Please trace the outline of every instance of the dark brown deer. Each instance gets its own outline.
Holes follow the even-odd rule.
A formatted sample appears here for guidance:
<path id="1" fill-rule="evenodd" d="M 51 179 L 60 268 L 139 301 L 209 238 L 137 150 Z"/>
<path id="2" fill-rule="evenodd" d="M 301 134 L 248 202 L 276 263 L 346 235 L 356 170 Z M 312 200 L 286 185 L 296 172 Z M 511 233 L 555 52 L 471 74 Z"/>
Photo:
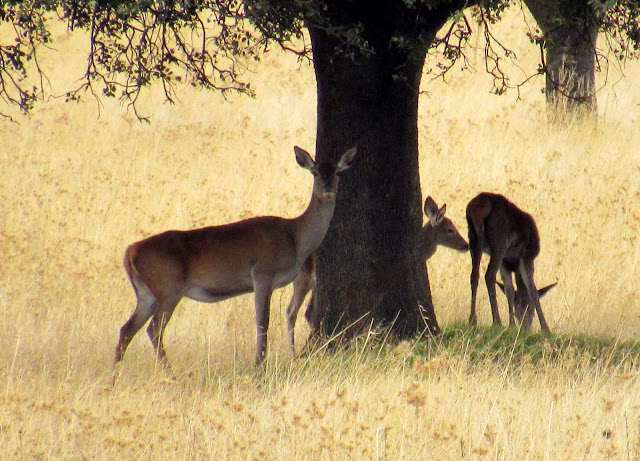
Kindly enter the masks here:
<path id="1" fill-rule="evenodd" d="M 509 306 L 509 323 L 514 326 L 515 293 L 511 274 L 516 273 L 521 279 L 520 292 L 525 289 L 531 304 L 536 310 L 542 331 L 549 331 L 540 303 L 539 294 L 534 282 L 534 261 L 540 250 L 540 240 L 536 224 L 532 216 L 519 208 L 501 195 L 489 193 L 481 193 L 469 202 L 466 211 L 469 234 L 469 243 L 472 262 L 472 269 L 470 278 L 471 290 L 471 310 L 469 320 L 470 325 L 477 325 L 476 310 L 476 296 L 479 277 L 479 268 L 483 251 L 490 256 L 485 278 L 490 301 L 494 325 L 501 325 L 496 296 L 496 277 L 500 270 Z M 526 315 L 523 327 L 530 328 Z"/>
<path id="2" fill-rule="evenodd" d="M 420 240 L 422 247 L 422 253 L 425 261 L 434 255 L 439 245 L 463 252 L 468 250 L 469 246 L 450 219 L 445 217 L 446 204 L 439 208 L 430 196 L 425 200 L 424 211 L 429 220 L 422 228 Z M 298 312 L 307 294 L 311 291 L 311 295 L 304 315 L 310 326 L 314 303 L 315 273 L 316 258 L 315 254 L 311 254 L 304 263 L 300 272 L 293 282 L 293 294 L 286 311 L 290 351 L 295 357 L 295 328 Z"/>
<path id="3" fill-rule="evenodd" d="M 230 224 L 186 231 L 168 231 L 137 242 L 127 248 L 124 259 L 124 265 L 137 297 L 137 307 L 127 322 L 122 326 L 115 356 L 116 363 L 122 360 L 125 350 L 136 333 L 151 318 L 147 331 L 159 360 L 168 367 L 168 362 L 163 344 L 164 331 L 178 302 L 184 297 L 203 302 L 212 303 L 254 291 L 257 334 L 257 349 L 255 363 L 260 364 L 266 355 L 271 295 L 274 289 L 291 283 L 308 257 L 318 248 L 324 238 L 334 211 L 339 174 L 351 165 L 357 150 L 353 148 L 344 153 L 338 163 L 316 163 L 305 150 L 295 146 L 296 160 L 300 166 L 310 171 L 314 176 L 312 196 L 306 211 L 297 218 L 289 219 L 270 216 L 253 218 Z"/>

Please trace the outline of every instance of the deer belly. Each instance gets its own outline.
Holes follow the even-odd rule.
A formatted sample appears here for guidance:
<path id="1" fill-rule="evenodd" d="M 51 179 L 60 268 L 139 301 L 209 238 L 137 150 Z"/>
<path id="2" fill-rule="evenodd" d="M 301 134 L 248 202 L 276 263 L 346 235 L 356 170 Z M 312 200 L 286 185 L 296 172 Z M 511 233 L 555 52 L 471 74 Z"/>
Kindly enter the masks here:
<path id="1" fill-rule="evenodd" d="M 253 286 L 244 287 L 226 291 L 223 289 L 210 289 L 197 286 L 187 286 L 183 292 L 183 296 L 199 302 L 213 303 L 229 299 L 244 294 L 249 293 L 253 291 Z"/>
<path id="2" fill-rule="evenodd" d="M 223 272 L 202 274 L 199 277 L 194 274 L 186 283 L 183 292 L 183 296 L 202 302 L 213 303 L 251 292 L 253 291 L 253 283 L 250 275 L 245 272 L 241 271 L 235 273 Z"/>
<path id="3" fill-rule="evenodd" d="M 187 284 L 183 291 L 183 296 L 200 302 L 213 303 L 232 298 L 233 297 L 253 292 L 254 290 L 253 282 L 251 278 L 242 278 L 244 279 L 227 280 L 226 283 L 223 279 L 214 284 L 203 284 L 195 283 Z M 294 280 L 298 273 L 300 268 L 295 268 L 290 270 L 277 273 L 274 277 L 273 282 L 273 288 L 280 288 L 286 286 Z"/>

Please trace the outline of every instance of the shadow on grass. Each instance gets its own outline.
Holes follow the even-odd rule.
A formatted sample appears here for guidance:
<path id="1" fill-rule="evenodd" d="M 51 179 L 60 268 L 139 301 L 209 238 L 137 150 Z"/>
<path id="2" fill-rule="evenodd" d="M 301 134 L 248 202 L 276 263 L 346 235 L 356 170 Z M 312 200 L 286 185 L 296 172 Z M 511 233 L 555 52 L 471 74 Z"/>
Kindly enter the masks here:
<path id="1" fill-rule="evenodd" d="M 514 328 L 494 327 L 471 327 L 466 324 L 459 323 L 445 326 L 440 335 L 425 341 L 419 341 L 414 348 L 414 353 L 428 358 L 441 354 L 445 351 L 449 354 L 467 356 L 472 362 L 485 360 L 500 361 L 506 360 L 517 361 L 525 359 L 533 364 L 543 361 L 549 362 L 571 356 L 580 358 L 581 363 L 590 362 L 603 366 L 617 366 L 623 363 L 630 366 L 637 366 L 640 362 L 640 341 L 621 342 L 614 339 L 595 338 L 582 335 L 574 335 L 545 333 Z"/>

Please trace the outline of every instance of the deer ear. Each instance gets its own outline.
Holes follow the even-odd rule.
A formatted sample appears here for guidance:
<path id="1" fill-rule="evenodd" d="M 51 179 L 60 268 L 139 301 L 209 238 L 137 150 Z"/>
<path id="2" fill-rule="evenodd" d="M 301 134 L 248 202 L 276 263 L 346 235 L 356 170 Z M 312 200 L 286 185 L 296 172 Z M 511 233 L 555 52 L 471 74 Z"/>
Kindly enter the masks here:
<path id="1" fill-rule="evenodd" d="M 557 282 L 545 287 L 538 290 L 538 294 L 540 298 L 544 296 L 548 291 L 557 285 Z"/>
<path id="2" fill-rule="evenodd" d="M 349 168 L 352 164 L 355 157 L 357 150 L 356 146 L 346 151 L 342 156 L 340 160 L 337 165 L 337 172 L 343 171 Z"/>
<path id="3" fill-rule="evenodd" d="M 425 199 L 424 208 L 424 212 L 425 214 L 429 219 L 430 220 L 434 219 L 435 216 L 438 211 L 438 209 L 437 205 L 430 195 Z"/>
<path id="4" fill-rule="evenodd" d="M 433 225 L 437 225 L 441 223 L 444 218 L 444 216 L 446 212 L 446 204 L 444 204 L 438 211 L 438 212 L 433 223 Z"/>
<path id="5" fill-rule="evenodd" d="M 315 166 L 315 163 L 307 151 L 297 146 L 294 146 L 294 151 L 296 156 L 296 160 L 299 165 L 304 168 L 310 170 Z"/>

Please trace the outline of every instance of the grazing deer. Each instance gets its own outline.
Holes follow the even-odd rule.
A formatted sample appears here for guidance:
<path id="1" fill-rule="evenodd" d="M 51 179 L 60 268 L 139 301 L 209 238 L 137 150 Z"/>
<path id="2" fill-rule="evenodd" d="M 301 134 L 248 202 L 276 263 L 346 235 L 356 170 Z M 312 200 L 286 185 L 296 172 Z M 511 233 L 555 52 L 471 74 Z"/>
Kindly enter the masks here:
<path id="1" fill-rule="evenodd" d="M 530 328 L 533 319 L 534 311 L 531 307 L 531 301 L 529 298 L 524 282 L 517 271 L 515 273 L 516 286 L 514 300 L 514 314 L 516 321 L 525 327 Z M 557 282 L 537 290 L 540 299 L 549 292 L 548 291 L 557 285 Z M 505 295 L 506 296 L 505 286 L 501 282 L 496 282 L 498 286 Z"/>
<path id="2" fill-rule="evenodd" d="M 425 262 L 434 255 L 439 245 L 463 252 L 468 250 L 469 246 L 450 219 L 444 217 L 446 210 L 446 204 L 439 208 L 430 196 L 425 200 L 424 211 L 429 220 L 422 229 L 420 239 L 422 255 Z M 295 357 L 295 349 L 294 332 L 298 312 L 307 294 L 312 291 L 305 314 L 308 323 L 310 324 L 310 317 L 313 311 L 314 294 L 313 292 L 316 282 L 315 274 L 316 258 L 315 254 L 311 254 L 304 263 L 301 271 L 293 281 L 293 294 L 286 311 L 289 343 L 291 354 Z"/>
<path id="3" fill-rule="evenodd" d="M 469 243 L 472 262 L 472 269 L 470 278 L 471 290 L 471 310 L 469 320 L 470 325 L 477 325 L 476 310 L 476 297 L 479 274 L 479 268 L 483 251 L 491 256 L 485 276 L 491 307 L 494 325 L 501 325 L 496 296 L 496 274 L 500 271 L 509 306 L 509 324 L 514 325 L 514 315 L 515 293 L 511 274 L 516 272 L 516 278 L 520 277 L 520 290 L 525 289 L 537 314 L 542 331 L 550 331 L 540 305 L 539 294 L 534 282 L 534 261 L 540 250 L 540 241 L 538 231 L 533 217 L 519 208 L 501 195 L 489 193 L 481 193 L 469 202 L 466 211 L 469 234 Z M 523 324 L 524 328 L 529 328 L 531 324 Z"/>
<path id="4" fill-rule="evenodd" d="M 297 218 L 289 219 L 271 216 L 257 217 L 230 224 L 185 231 L 170 231 L 155 235 L 130 245 L 125 252 L 124 265 L 137 297 L 137 307 L 127 322 L 122 326 L 114 362 L 121 361 L 129 343 L 142 326 L 151 318 L 147 331 L 159 360 L 168 368 L 169 366 L 163 344 L 164 331 L 178 302 L 184 297 L 203 302 L 213 303 L 254 291 L 257 333 L 256 366 L 265 360 L 271 297 L 273 290 L 291 283 L 310 254 L 316 250 L 324 239 L 334 212 L 339 174 L 351 166 L 356 152 L 355 148 L 346 151 L 337 164 L 315 162 L 307 151 L 294 146 L 297 163 L 314 175 L 312 196 L 306 211 Z"/>

